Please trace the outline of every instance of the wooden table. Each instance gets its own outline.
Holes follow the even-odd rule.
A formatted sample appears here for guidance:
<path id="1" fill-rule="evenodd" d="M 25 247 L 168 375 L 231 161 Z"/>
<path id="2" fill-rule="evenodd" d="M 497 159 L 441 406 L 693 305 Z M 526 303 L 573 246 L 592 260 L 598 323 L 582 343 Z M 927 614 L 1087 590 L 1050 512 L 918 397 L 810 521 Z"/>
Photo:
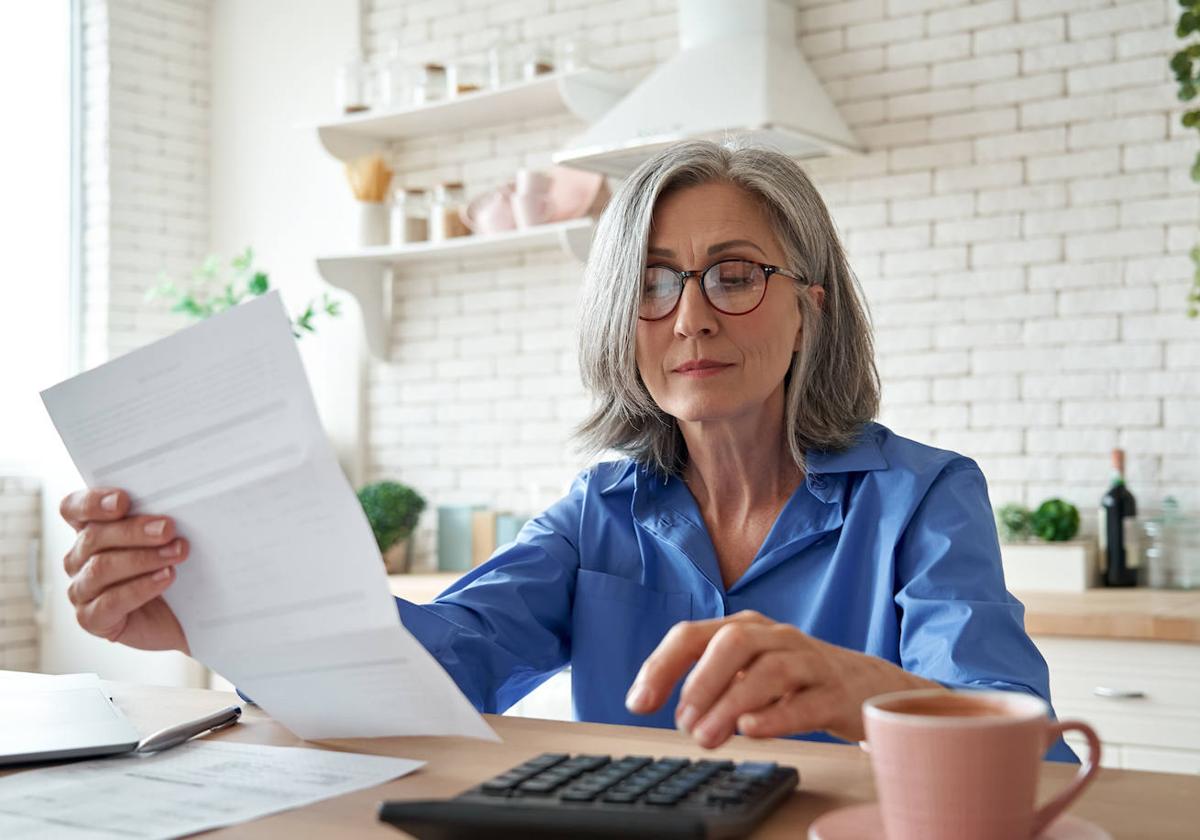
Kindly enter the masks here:
<path id="1" fill-rule="evenodd" d="M 401 738 L 303 743 L 256 707 L 247 707 L 240 725 L 208 736 L 214 739 L 289 746 L 303 745 L 425 760 L 430 763 L 417 773 L 384 785 L 246 823 L 215 833 L 220 836 L 257 838 L 400 837 L 399 833 L 374 818 L 379 800 L 451 796 L 538 753 L 554 751 L 722 757 L 737 760 L 767 760 L 790 764 L 800 769 L 801 787 L 755 836 L 765 838 L 803 838 L 810 821 L 833 807 L 868 800 L 874 796 L 868 757 L 855 747 L 782 740 L 754 741 L 740 736 L 712 754 L 699 749 L 685 736 L 672 730 L 559 722 L 499 716 L 488 716 L 504 743 L 495 744 L 460 738 Z M 1103 826 L 1117 838 L 1194 840 L 1200 820 L 1200 777 L 1105 770 L 1071 811 Z M 224 692 L 108 683 L 114 699 L 143 733 L 221 708 L 237 698 Z M 1065 784 L 1075 769 L 1069 765 L 1044 764 L 1040 791 L 1043 799 Z"/>

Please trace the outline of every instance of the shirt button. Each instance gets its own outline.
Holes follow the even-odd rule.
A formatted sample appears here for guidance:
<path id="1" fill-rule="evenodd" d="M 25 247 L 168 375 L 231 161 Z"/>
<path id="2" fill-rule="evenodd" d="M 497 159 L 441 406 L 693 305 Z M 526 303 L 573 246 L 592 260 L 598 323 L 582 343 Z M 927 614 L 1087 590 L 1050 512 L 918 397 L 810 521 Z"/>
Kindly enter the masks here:
<path id="1" fill-rule="evenodd" d="M 669 527 L 672 523 L 671 518 L 666 516 L 660 516 L 658 521 L 659 525 L 665 527 Z"/>
<path id="2" fill-rule="evenodd" d="M 825 481 L 823 477 L 819 475 L 815 475 L 810 478 L 810 483 L 813 488 L 821 489 L 825 487 Z"/>

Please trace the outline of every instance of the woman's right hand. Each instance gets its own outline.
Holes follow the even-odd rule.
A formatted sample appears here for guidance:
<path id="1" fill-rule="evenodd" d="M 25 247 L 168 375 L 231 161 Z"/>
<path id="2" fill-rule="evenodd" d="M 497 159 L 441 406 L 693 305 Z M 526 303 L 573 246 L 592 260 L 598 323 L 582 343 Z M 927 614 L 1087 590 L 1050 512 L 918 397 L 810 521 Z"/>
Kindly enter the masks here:
<path id="1" fill-rule="evenodd" d="M 71 580 L 67 592 L 81 627 L 93 635 L 143 650 L 189 650 L 182 626 L 162 596 L 175 577 L 174 567 L 188 556 L 187 540 L 176 536 L 173 521 L 161 516 L 131 515 L 129 494 L 115 488 L 78 490 L 61 500 L 60 515 L 78 534 L 74 545 L 64 558 L 64 567 Z"/>

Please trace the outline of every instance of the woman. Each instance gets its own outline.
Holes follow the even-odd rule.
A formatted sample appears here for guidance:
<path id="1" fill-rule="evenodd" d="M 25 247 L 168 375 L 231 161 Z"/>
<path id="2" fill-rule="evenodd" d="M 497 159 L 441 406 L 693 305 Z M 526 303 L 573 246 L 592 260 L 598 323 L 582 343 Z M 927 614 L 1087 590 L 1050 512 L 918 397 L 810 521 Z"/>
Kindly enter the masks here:
<path id="1" fill-rule="evenodd" d="M 581 473 L 567 496 L 528 524 L 517 539 L 425 607 L 398 600 L 400 617 L 482 711 L 502 711 L 564 665 L 571 664 L 575 712 L 581 720 L 679 727 L 710 748 L 734 735 L 862 739 L 861 701 L 887 691 L 934 686 L 1017 690 L 1048 698 L 1047 666 L 1022 628 L 1023 607 L 1005 591 L 984 476 L 972 460 L 901 438 L 873 422 L 880 391 L 865 309 L 827 210 L 808 178 L 793 161 L 775 152 L 692 142 L 671 147 L 639 168 L 619 189 L 598 225 L 585 284 L 581 326 L 581 369 L 598 407 L 580 430 L 593 451 L 614 449 L 628 456 Z M 65 563 L 80 624 L 91 633 L 138 647 L 188 649 L 183 632 L 162 597 L 188 547 L 166 518 L 128 515 L 128 498 L 120 491 L 90 490 L 65 498 L 61 512 L 80 534 Z M 1074 759 L 1061 741 L 1051 757 Z"/>

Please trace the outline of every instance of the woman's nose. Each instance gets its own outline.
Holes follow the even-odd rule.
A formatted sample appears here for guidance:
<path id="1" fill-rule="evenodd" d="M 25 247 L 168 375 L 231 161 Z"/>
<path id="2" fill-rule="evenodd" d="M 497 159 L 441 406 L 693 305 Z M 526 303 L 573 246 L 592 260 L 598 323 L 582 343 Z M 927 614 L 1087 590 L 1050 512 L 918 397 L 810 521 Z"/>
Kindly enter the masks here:
<path id="1" fill-rule="evenodd" d="M 715 333 L 718 326 L 715 310 L 710 306 L 702 291 L 700 277 L 691 277 L 685 282 L 675 314 L 675 331 L 677 335 L 686 336 Z"/>

